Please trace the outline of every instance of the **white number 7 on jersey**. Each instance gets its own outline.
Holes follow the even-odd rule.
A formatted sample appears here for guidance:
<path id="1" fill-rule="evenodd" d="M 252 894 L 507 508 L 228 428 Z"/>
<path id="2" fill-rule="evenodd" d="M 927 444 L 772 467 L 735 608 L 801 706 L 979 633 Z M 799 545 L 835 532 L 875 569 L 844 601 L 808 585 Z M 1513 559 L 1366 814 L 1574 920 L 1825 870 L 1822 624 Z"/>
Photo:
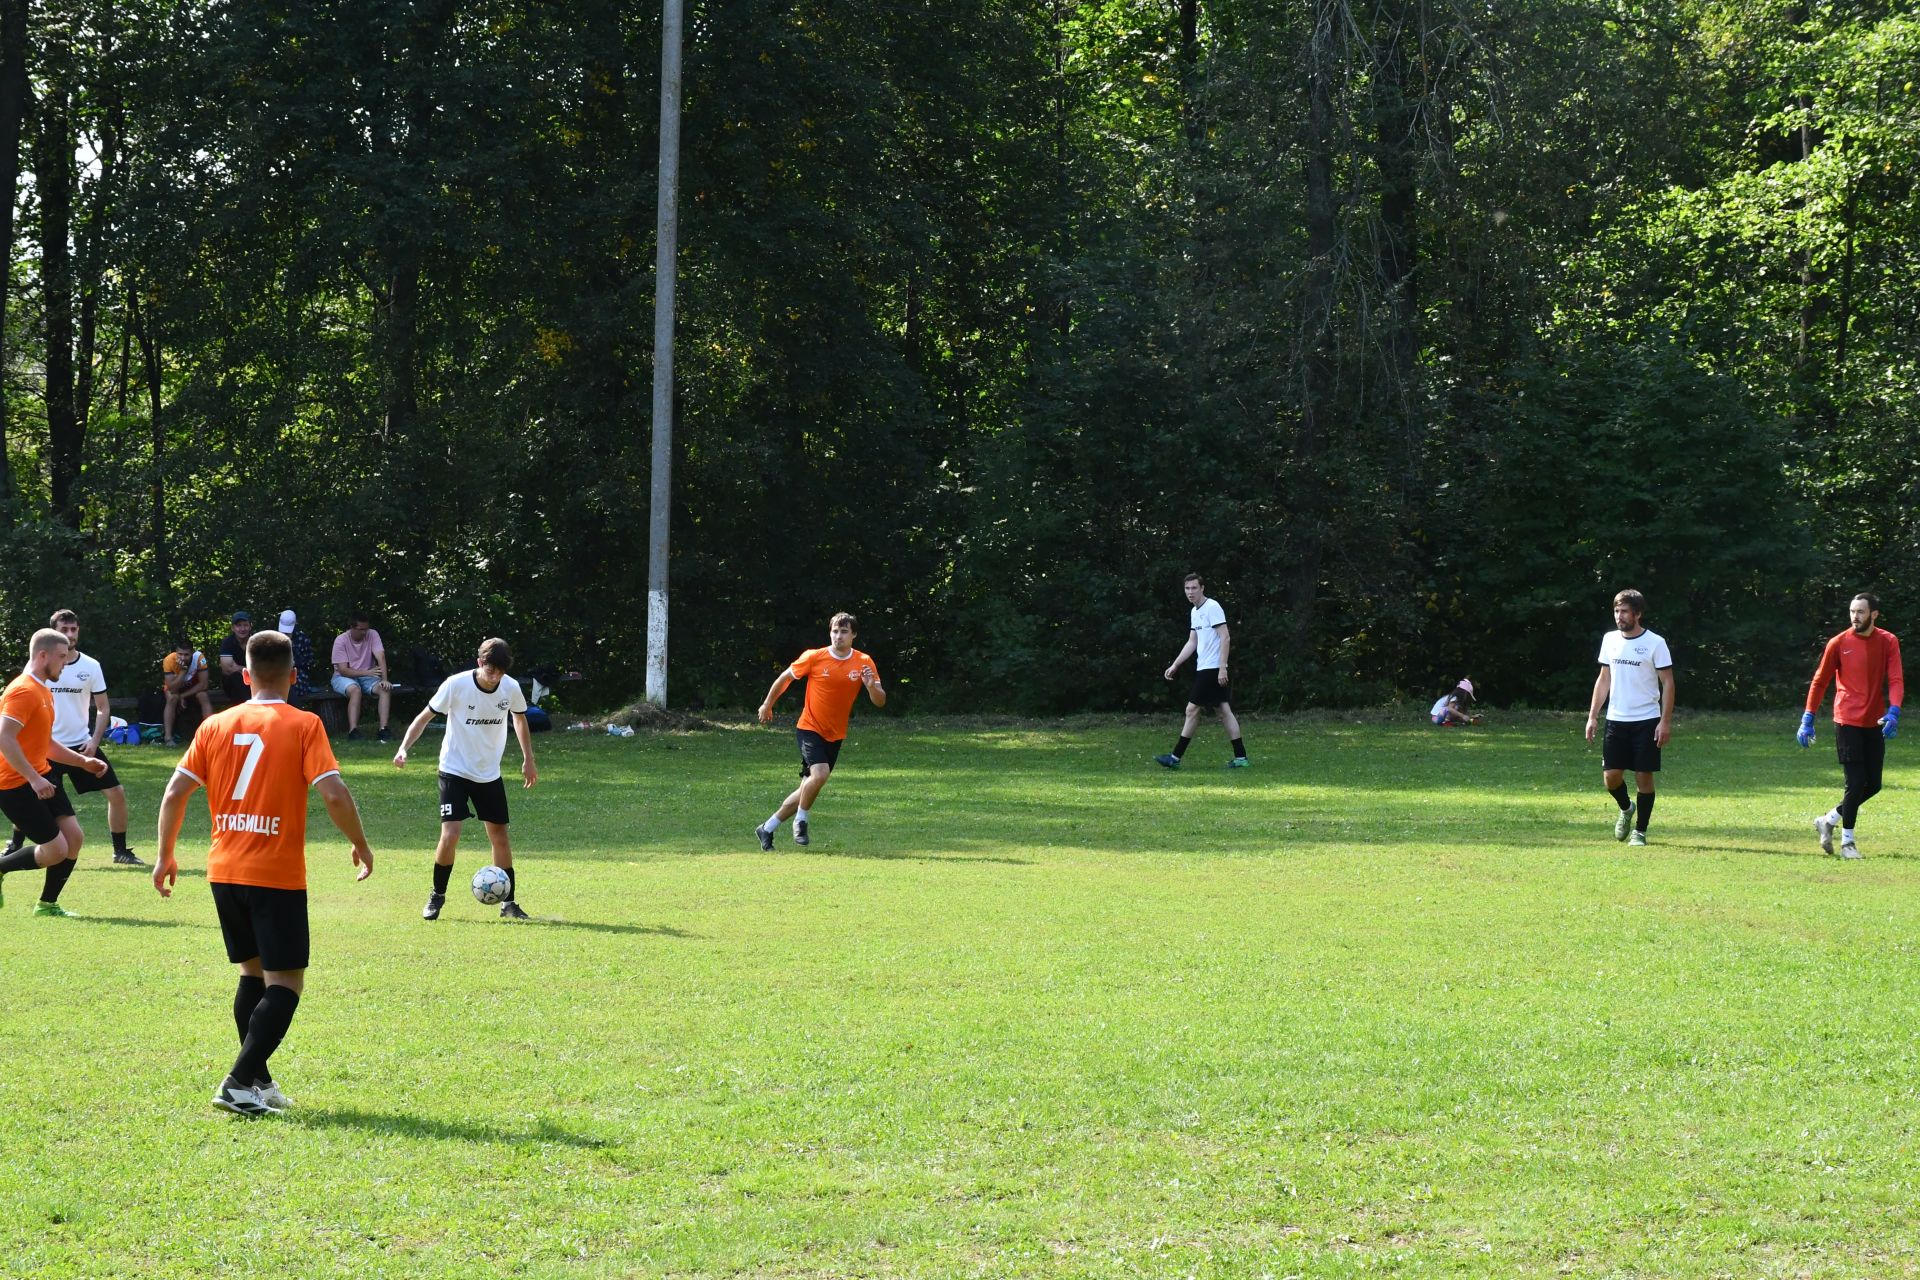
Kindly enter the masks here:
<path id="1" fill-rule="evenodd" d="M 264 741 L 258 733 L 239 733 L 234 735 L 233 743 L 237 747 L 246 746 L 248 753 L 246 759 L 242 766 L 232 794 L 232 799 L 236 801 L 243 800 L 248 790 L 260 756 L 264 749 Z"/>

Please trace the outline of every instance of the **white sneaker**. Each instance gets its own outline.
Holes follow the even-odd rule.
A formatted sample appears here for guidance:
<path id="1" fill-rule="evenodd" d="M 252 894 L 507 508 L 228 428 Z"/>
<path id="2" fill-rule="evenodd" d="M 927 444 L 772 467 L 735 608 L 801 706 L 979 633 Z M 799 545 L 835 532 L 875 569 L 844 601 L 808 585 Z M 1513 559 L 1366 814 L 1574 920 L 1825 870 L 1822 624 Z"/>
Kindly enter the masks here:
<path id="1" fill-rule="evenodd" d="M 1861 859 L 1862 855 L 1853 841 L 1843 839 L 1839 855 L 1842 859 L 1853 860 Z"/>
<path id="2" fill-rule="evenodd" d="M 1628 841 L 1629 846 L 1645 847 L 1648 842 L 1646 833 L 1638 830 L 1633 830 L 1630 835 Z"/>
<path id="3" fill-rule="evenodd" d="M 1614 829 L 1614 838 L 1619 841 L 1627 840 L 1632 827 L 1634 812 L 1633 806 L 1620 810 Z"/>
<path id="4" fill-rule="evenodd" d="M 276 1111 L 284 1111 L 293 1108 L 293 1101 L 280 1090 L 275 1081 L 255 1082 L 254 1090 L 269 1109 Z"/>
<path id="5" fill-rule="evenodd" d="M 1832 855 L 1834 851 L 1833 836 L 1834 824 L 1824 815 L 1815 819 L 1813 823 L 1821 850 L 1826 855 Z"/>
<path id="6" fill-rule="evenodd" d="M 233 1113 L 251 1118 L 277 1114 L 277 1110 L 267 1104 L 257 1089 L 228 1084 L 223 1081 L 212 1100 L 215 1106 Z"/>

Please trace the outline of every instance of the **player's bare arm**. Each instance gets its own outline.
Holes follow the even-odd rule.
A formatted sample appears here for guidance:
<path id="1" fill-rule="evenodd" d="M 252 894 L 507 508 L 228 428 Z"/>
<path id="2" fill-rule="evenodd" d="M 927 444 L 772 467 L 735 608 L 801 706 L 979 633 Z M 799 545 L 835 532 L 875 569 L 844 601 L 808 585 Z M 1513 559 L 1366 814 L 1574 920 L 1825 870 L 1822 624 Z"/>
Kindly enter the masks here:
<path id="1" fill-rule="evenodd" d="M 105 735 L 111 723 L 110 699 L 107 693 L 102 692 L 94 695 L 94 704 L 95 712 L 93 733 L 85 754 L 91 756 L 97 756 Z"/>
<path id="2" fill-rule="evenodd" d="M 887 694 L 877 674 L 869 664 L 861 668 L 862 681 L 871 702 L 876 707 L 884 707 Z"/>
<path id="3" fill-rule="evenodd" d="M 1602 707 L 1606 702 L 1610 692 L 1611 678 L 1611 669 L 1604 665 L 1600 667 L 1591 698 L 1589 713 L 1585 726 L 1585 738 L 1589 743 L 1593 740 L 1597 721 Z"/>
<path id="4" fill-rule="evenodd" d="M 523 758 L 521 770 L 523 779 L 523 789 L 531 789 L 536 785 L 538 778 L 537 768 L 535 764 L 531 730 L 527 715 L 523 713 L 513 713 L 513 723 L 516 737 L 522 749 Z"/>
<path id="5" fill-rule="evenodd" d="M 1190 631 L 1186 641 L 1174 660 L 1165 670 L 1163 674 L 1165 679 L 1171 682 L 1174 678 L 1178 668 L 1190 657 L 1194 654 L 1197 646 L 1197 636 Z"/>
<path id="6" fill-rule="evenodd" d="M 1231 642 L 1230 632 L 1226 623 L 1215 624 L 1214 629 L 1220 640 L 1220 658 L 1216 682 L 1224 687 L 1229 683 L 1228 664 Z"/>
<path id="7" fill-rule="evenodd" d="M 159 849 L 152 871 L 152 883 L 163 898 L 170 897 L 177 878 L 176 848 L 178 835 L 184 818 L 188 799 L 200 784 L 188 774 L 176 770 L 170 779 L 159 806 L 157 822 L 157 842 Z"/>
<path id="8" fill-rule="evenodd" d="M 758 718 L 764 724 L 771 724 L 773 717 L 773 709 L 775 704 L 794 681 L 790 669 L 783 669 L 772 684 L 758 711 Z"/>
<path id="9" fill-rule="evenodd" d="M 352 861 L 360 868 L 355 880 L 365 880 L 371 874 L 373 867 L 373 856 L 368 845 L 357 807 L 343 780 L 336 773 L 322 779 L 316 784 L 330 819 L 339 831 L 349 840 L 352 850 Z"/>
<path id="10" fill-rule="evenodd" d="M 407 762 L 409 748 L 418 740 L 437 713 L 429 706 L 424 708 L 409 724 L 402 737 L 401 743 L 393 759 L 393 763 L 396 768 L 403 768 Z"/>
<path id="11" fill-rule="evenodd" d="M 1672 668 L 1656 670 L 1661 690 L 1662 713 L 1655 731 L 1655 741 L 1657 746 L 1664 747 L 1671 738 L 1671 722 L 1675 696 L 1675 683 Z"/>
<path id="12" fill-rule="evenodd" d="M 101 776 L 106 770 L 106 762 L 91 753 L 82 754 L 55 742 L 49 742 L 48 755 L 50 761 L 84 769 L 94 776 Z"/>

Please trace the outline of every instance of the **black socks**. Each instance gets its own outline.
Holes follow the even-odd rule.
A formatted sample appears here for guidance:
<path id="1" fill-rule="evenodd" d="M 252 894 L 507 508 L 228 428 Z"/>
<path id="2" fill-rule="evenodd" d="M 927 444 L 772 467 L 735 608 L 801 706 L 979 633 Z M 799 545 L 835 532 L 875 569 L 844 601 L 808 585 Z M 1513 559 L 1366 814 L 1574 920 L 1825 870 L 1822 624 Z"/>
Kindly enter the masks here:
<path id="1" fill-rule="evenodd" d="M 1171 754 L 1177 758 L 1183 757 L 1191 742 L 1191 738 L 1186 736 L 1181 736 L 1178 740 Z"/>
<path id="2" fill-rule="evenodd" d="M 1648 792 L 1638 792 L 1637 797 L 1637 810 L 1635 824 L 1636 830 L 1643 835 L 1647 832 L 1650 816 L 1655 804 L 1656 793 Z"/>
<path id="3" fill-rule="evenodd" d="M 37 865 L 35 860 L 36 846 L 30 844 L 13 853 L 0 858 L 0 874 L 32 869 Z"/>
<path id="4" fill-rule="evenodd" d="M 110 832 L 116 854 L 124 854 L 128 853 L 127 836 L 126 831 Z"/>
<path id="5" fill-rule="evenodd" d="M 445 896 L 453 867 L 452 864 L 440 864 L 436 862 L 433 867 L 433 894 Z"/>
<path id="6" fill-rule="evenodd" d="M 40 901 L 50 903 L 56 902 L 70 877 L 76 864 L 75 859 L 67 858 L 46 867 L 45 881 Z"/>
<path id="7" fill-rule="evenodd" d="M 1246 752 L 1243 739 L 1237 737 L 1231 740 L 1231 745 L 1235 758 L 1246 758 Z"/>
<path id="8" fill-rule="evenodd" d="M 509 866 L 503 869 L 508 877 L 508 890 L 505 901 L 510 902 L 514 901 L 515 895 L 515 873 L 513 868 Z"/>
<path id="9" fill-rule="evenodd" d="M 234 1000 L 233 1013 L 239 1040 L 244 1045 L 248 1032 L 252 1014 L 265 992 L 266 986 L 264 977 L 243 975 L 239 978 Z M 250 1085 L 251 1081 L 241 1082 Z"/>
<path id="10" fill-rule="evenodd" d="M 267 1063 L 287 1032 L 300 999 L 300 995 L 286 986 L 268 986 L 252 1011 L 241 1049 L 230 1073 L 232 1079 L 246 1087 L 271 1078 Z"/>
<path id="11" fill-rule="evenodd" d="M 1619 808 L 1624 811 L 1628 810 L 1632 807 L 1627 788 L 1624 782 L 1622 784 L 1610 789 L 1609 793 L 1613 796 Z"/>

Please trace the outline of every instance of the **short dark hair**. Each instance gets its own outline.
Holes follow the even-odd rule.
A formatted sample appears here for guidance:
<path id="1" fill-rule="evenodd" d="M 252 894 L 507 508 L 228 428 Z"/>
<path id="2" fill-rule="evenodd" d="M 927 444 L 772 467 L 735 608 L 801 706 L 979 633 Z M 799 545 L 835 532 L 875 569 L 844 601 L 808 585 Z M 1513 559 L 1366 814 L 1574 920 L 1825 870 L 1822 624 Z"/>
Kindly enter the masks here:
<path id="1" fill-rule="evenodd" d="M 484 640 L 480 645 L 479 654 L 485 665 L 502 672 L 511 670 L 512 656 L 508 643 L 502 638 L 495 637 Z"/>
<path id="2" fill-rule="evenodd" d="M 1200 574 L 1196 572 L 1189 572 L 1183 580 L 1183 586 L 1187 583 L 1198 583 L 1204 587 L 1204 582 Z"/>
<path id="3" fill-rule="evenodd" d="M 371 620 L 368 614 L 363 611 L 356 611 L 350 614 L 349 621 L 350 626 L 353 625 L 363 623 L 370 625 Z"/>
<path id="4" fill-rule="evenodd" d="M 289 673 L 293 664 L 292 643 L 285 634 L 274 630 L 252 632 L 248 639 L 246 649 L 246 668 L 255 678 L 277 679 Z"/>
<path id="5" fill-rule="evenodd" d="M 172 637 L 172 643 L 175 650 L 192 648 L 192 642 L 187 634 L 183 632 L 177 632 Z"/>
<path id="6" fill-rule="evenodd" d="M 1619 605 L 1623 604 L 1630 608 L 1638 616 L 1645 613 L 1645 599 L 1640 591 L 1633 589 L 1624 589 L 1616 593 L 1612 603 Z"/>
<path id="7" fill-rule="evenodd" d="M 834 614 L 830 621 L 830 627 L 838 625 L 843 622 L 847 625 L 848 629 L 857 632 L 857 620 L 853 614 L 844 611 Z"/>
<path id="8" fill-rule="evenodd" d="M 48 622 L 48 627 L 56 627 L 64 622 L 79 623 L 78 615 L 71 608 L 61 608 L 54 611 L 50 616 Z"/>
<path id="9" fill-rule="evenodd" d="M 1851 600 L 1866 600 L 1871 612 L 1878 612 L 1880 608 L 1879 597 L 1870 591 L 1861 591 L 1852 596 Z"/>

